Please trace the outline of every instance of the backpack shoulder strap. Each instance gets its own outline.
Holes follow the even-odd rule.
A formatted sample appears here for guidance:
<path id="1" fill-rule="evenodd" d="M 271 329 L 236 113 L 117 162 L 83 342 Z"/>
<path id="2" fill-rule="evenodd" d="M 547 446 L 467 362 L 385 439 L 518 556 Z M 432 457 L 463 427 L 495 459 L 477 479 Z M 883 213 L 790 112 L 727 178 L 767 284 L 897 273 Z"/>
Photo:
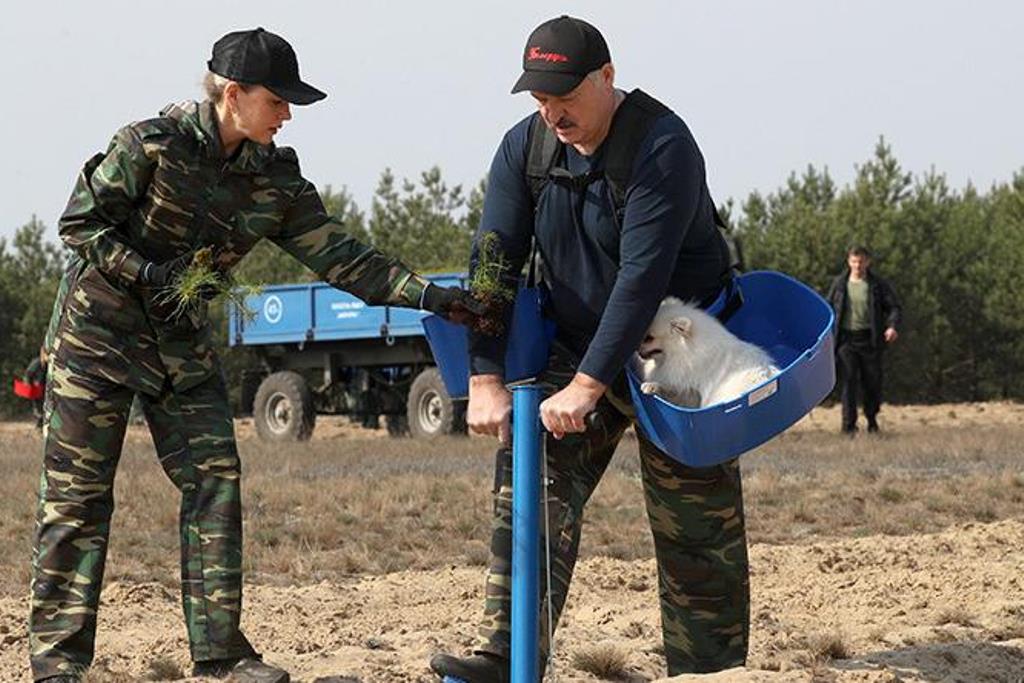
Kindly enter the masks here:
<path id="1" fill-rule="evenodd" d="M 535 114 L 530 126 L 527 143 L 526 177 L 535 207 L 541 193 L 549 180 L 551 171 L 561 154 L 563 146 L 552 131 L 545 125 L 539 114 Z"/>
<path id="2" fill-rule="evenodd" d="M 604 167 L 605 179 L 611 192 L 613 202 L 617 211 L 624 207 L 626 190 L 629 184 L 638 147 L 647 135 L 653 122 L 661 116 L 671 111 L 668 107 L 638 88 L 627 95 L 615 115 L 609 135 Z"/>
<path id="3" fill-rule="evenodd" d="M 631 174 L 637 148 L 646 136 L 654 120 L 672 110 L 638 88 L 628 94 L 616 113 L 609 136 L 603 175 L 609 185 L 616 210 L 621 210 Z M 526 178 L 535 204 L 549 180 L 565 147 L 548 128 L 539 115 L 535 115 L 530 125 L 527 146 Z M 594 178 L 587 178 L 583 184 L 587 184 Z"/>

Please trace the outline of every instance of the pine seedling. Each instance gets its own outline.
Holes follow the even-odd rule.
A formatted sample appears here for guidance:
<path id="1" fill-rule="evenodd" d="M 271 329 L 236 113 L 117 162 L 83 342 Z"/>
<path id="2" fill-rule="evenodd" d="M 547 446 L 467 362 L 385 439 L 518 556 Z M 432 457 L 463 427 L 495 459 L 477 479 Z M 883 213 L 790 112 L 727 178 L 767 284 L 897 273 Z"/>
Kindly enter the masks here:
<path id="1" fill-rule="evenodd" d="M 476 327 L 482 333 L 494 336 L 502 333 L 504 312 L 508 304 L 514 302 L 516 295 L 515 287 L 508 285 L 509 264 L 504 255 L 498 235 L 492 231 L 483 234 L 478 244 L 477 262 L 469 284 L 471 294 L 484 305 L 488 313 L 479 320 Z"/>
<path id="2" fill-rule="evenodd" d="M 245 321 L 255 320 L 257 312 L 246 304 L 246 298 L 258 294 L 263 290 L 261 285 L 239 282 L 233 276 L 219 271 L 215 268 L 212 247 L 203 247 L 195 252 L 189 267 L 179 274 L 162 295 L 160 302 L 166 304 L 173 304 L 172 317 L 176 318 L 197 313 L 203 301 L 222 297 L 235 306 Z"/>

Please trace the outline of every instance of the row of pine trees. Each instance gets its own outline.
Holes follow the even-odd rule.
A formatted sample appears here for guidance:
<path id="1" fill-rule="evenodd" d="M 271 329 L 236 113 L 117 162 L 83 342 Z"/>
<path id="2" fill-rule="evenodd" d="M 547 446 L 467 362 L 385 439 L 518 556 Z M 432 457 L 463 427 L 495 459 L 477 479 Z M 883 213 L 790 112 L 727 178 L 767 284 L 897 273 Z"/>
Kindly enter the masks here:
<path id="1" fill-rule="evenodd" d="M 934 170 L 918 176 L 904 171 L 885 142 L 880 140 L 871 158 L 859 166 L 851 184 L 838 188 L 826 169 L 811 168 L 790 176 L 780 188 L 768 194 L 753 192 L 741 203 L 730 201 L 725 208 L 735 234 L 741 238 L 748 268 L 785 271 L 824 292 L 835 275 L 843 271 L 847 246 L 862 242 L 874 252 L 874 269 L 892 283 L 905 309 L 902 336 L 886 359 L 886 398 L 896 402 L 974 401 L 1024 398 L 1024 196 L 1024 171 L 989 188 L 951 188 L 943 174 Z M 466 193 L 461 186 L 448 186 L 437 167 L 422 173 L 419 179 L 398 181 L 390 171 L 383 172 L 368 212 L 359 208 L 347 192 L 326 187 L 322 194 L 327 211 L 341 219 L 352 233 L 422 271 L 461 270 L 467 266 L 470 239 L 479 221 L 486 187 L 483 181 Z M 25 413 L 28 407 L 8 390 L 40 345 L 65 257 L 60 247 L 46 240 L 47 227 L 34 217 L 9 240 L 0 240 L 0 385 L 0 416 Z M 240 264 L 240 279 L 266 283 L 313 280 L 313 274 L 270 244 L 261 244 Z M 236 381 L 248 360 L 244 351 L 223 349 L 231 381 Z M 215 322 L 223 341 L 225 324 L 222 319 Z"/>

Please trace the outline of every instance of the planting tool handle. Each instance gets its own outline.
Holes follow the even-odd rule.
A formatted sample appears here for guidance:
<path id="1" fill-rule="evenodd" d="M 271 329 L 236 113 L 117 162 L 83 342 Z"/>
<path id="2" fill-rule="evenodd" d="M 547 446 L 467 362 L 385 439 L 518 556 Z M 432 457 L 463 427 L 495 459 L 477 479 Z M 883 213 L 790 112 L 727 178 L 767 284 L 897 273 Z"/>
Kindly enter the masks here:
<path id="1" fill-rule="evenodd" d="M 538 610 L 540 603 L 539 585 L 540 561 L 540 487 L 541 429 L 539 415 L 539 407 L 544 391 L 538 385 L 518 386 L 513 389 L 512 528 L 512 545 L 511 682 L 516 683 L 536 683 L 539 679 L 539 625 Z"/>

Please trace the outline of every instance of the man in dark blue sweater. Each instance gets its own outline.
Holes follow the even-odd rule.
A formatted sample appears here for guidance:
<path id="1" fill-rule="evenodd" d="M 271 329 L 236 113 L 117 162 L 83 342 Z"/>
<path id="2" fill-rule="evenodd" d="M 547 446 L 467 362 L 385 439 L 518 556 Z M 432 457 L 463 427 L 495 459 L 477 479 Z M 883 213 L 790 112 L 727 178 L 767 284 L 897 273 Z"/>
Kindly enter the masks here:
<path id="1" fill-rule="evenodd" d="M 623 368 L 642 340 L 661 300 L 667 295 L 708 304 L 718 296 L 729 276 L 729 251 L 715 221 L 702 155 L 684 121 L 662 106 L 634 153 L 629 179 L 619 202 L 606 171 L 609 135 L 636 101 L 657 102 L 637 90 L 628 95 L 614 86 L 614 70 L 603 36 L 587 22 L 565 16 L 544 23 L 529 36 L 523 59 L 524 72 L 512 92 L 530 91 L 539 109 L 507 132 L 494 158 L 474 254 L 474 268 L 482 235 L 496 233 L 511 273 L 519 273 L 530 254 L 533 239 L 542 263 L 542 280 L 550 295 L 547 314 L 556 321 L 558 331 L 547 369 L 540 379 L 553 390 L 541 406 L 541 419 L 549 434 L 547 443 L 552 612 L 556 621 L 564 604 L 577 554 L 584 506 L 606 468 L 633 415 Z M 735 461 L 716 467 L 690 468 L 665 455 L 638 433 L 644 489 L 658 562 L 664 644 L 669 674 L 717 671 L 746 662 L 749 613 L 748 566 L 739 468 Z M 500 439 L 495 478 L 495 515 L 484 613 L 473 657 L 436 656 L 430 663 L 435 672 L 473 682 L 508 680 L 510 632 L 511 510 L 510 394 L 503 382 L 504 338 L 489 339 L 476 334 L 472 341 L 469 428 Z M 538 193 L 528 177 L 531 126 L 539 116 L 561 146 L 551 178 Z M 548 608 L 546 596 L 539 607 L 542 657 L 548 653 Z"/>

